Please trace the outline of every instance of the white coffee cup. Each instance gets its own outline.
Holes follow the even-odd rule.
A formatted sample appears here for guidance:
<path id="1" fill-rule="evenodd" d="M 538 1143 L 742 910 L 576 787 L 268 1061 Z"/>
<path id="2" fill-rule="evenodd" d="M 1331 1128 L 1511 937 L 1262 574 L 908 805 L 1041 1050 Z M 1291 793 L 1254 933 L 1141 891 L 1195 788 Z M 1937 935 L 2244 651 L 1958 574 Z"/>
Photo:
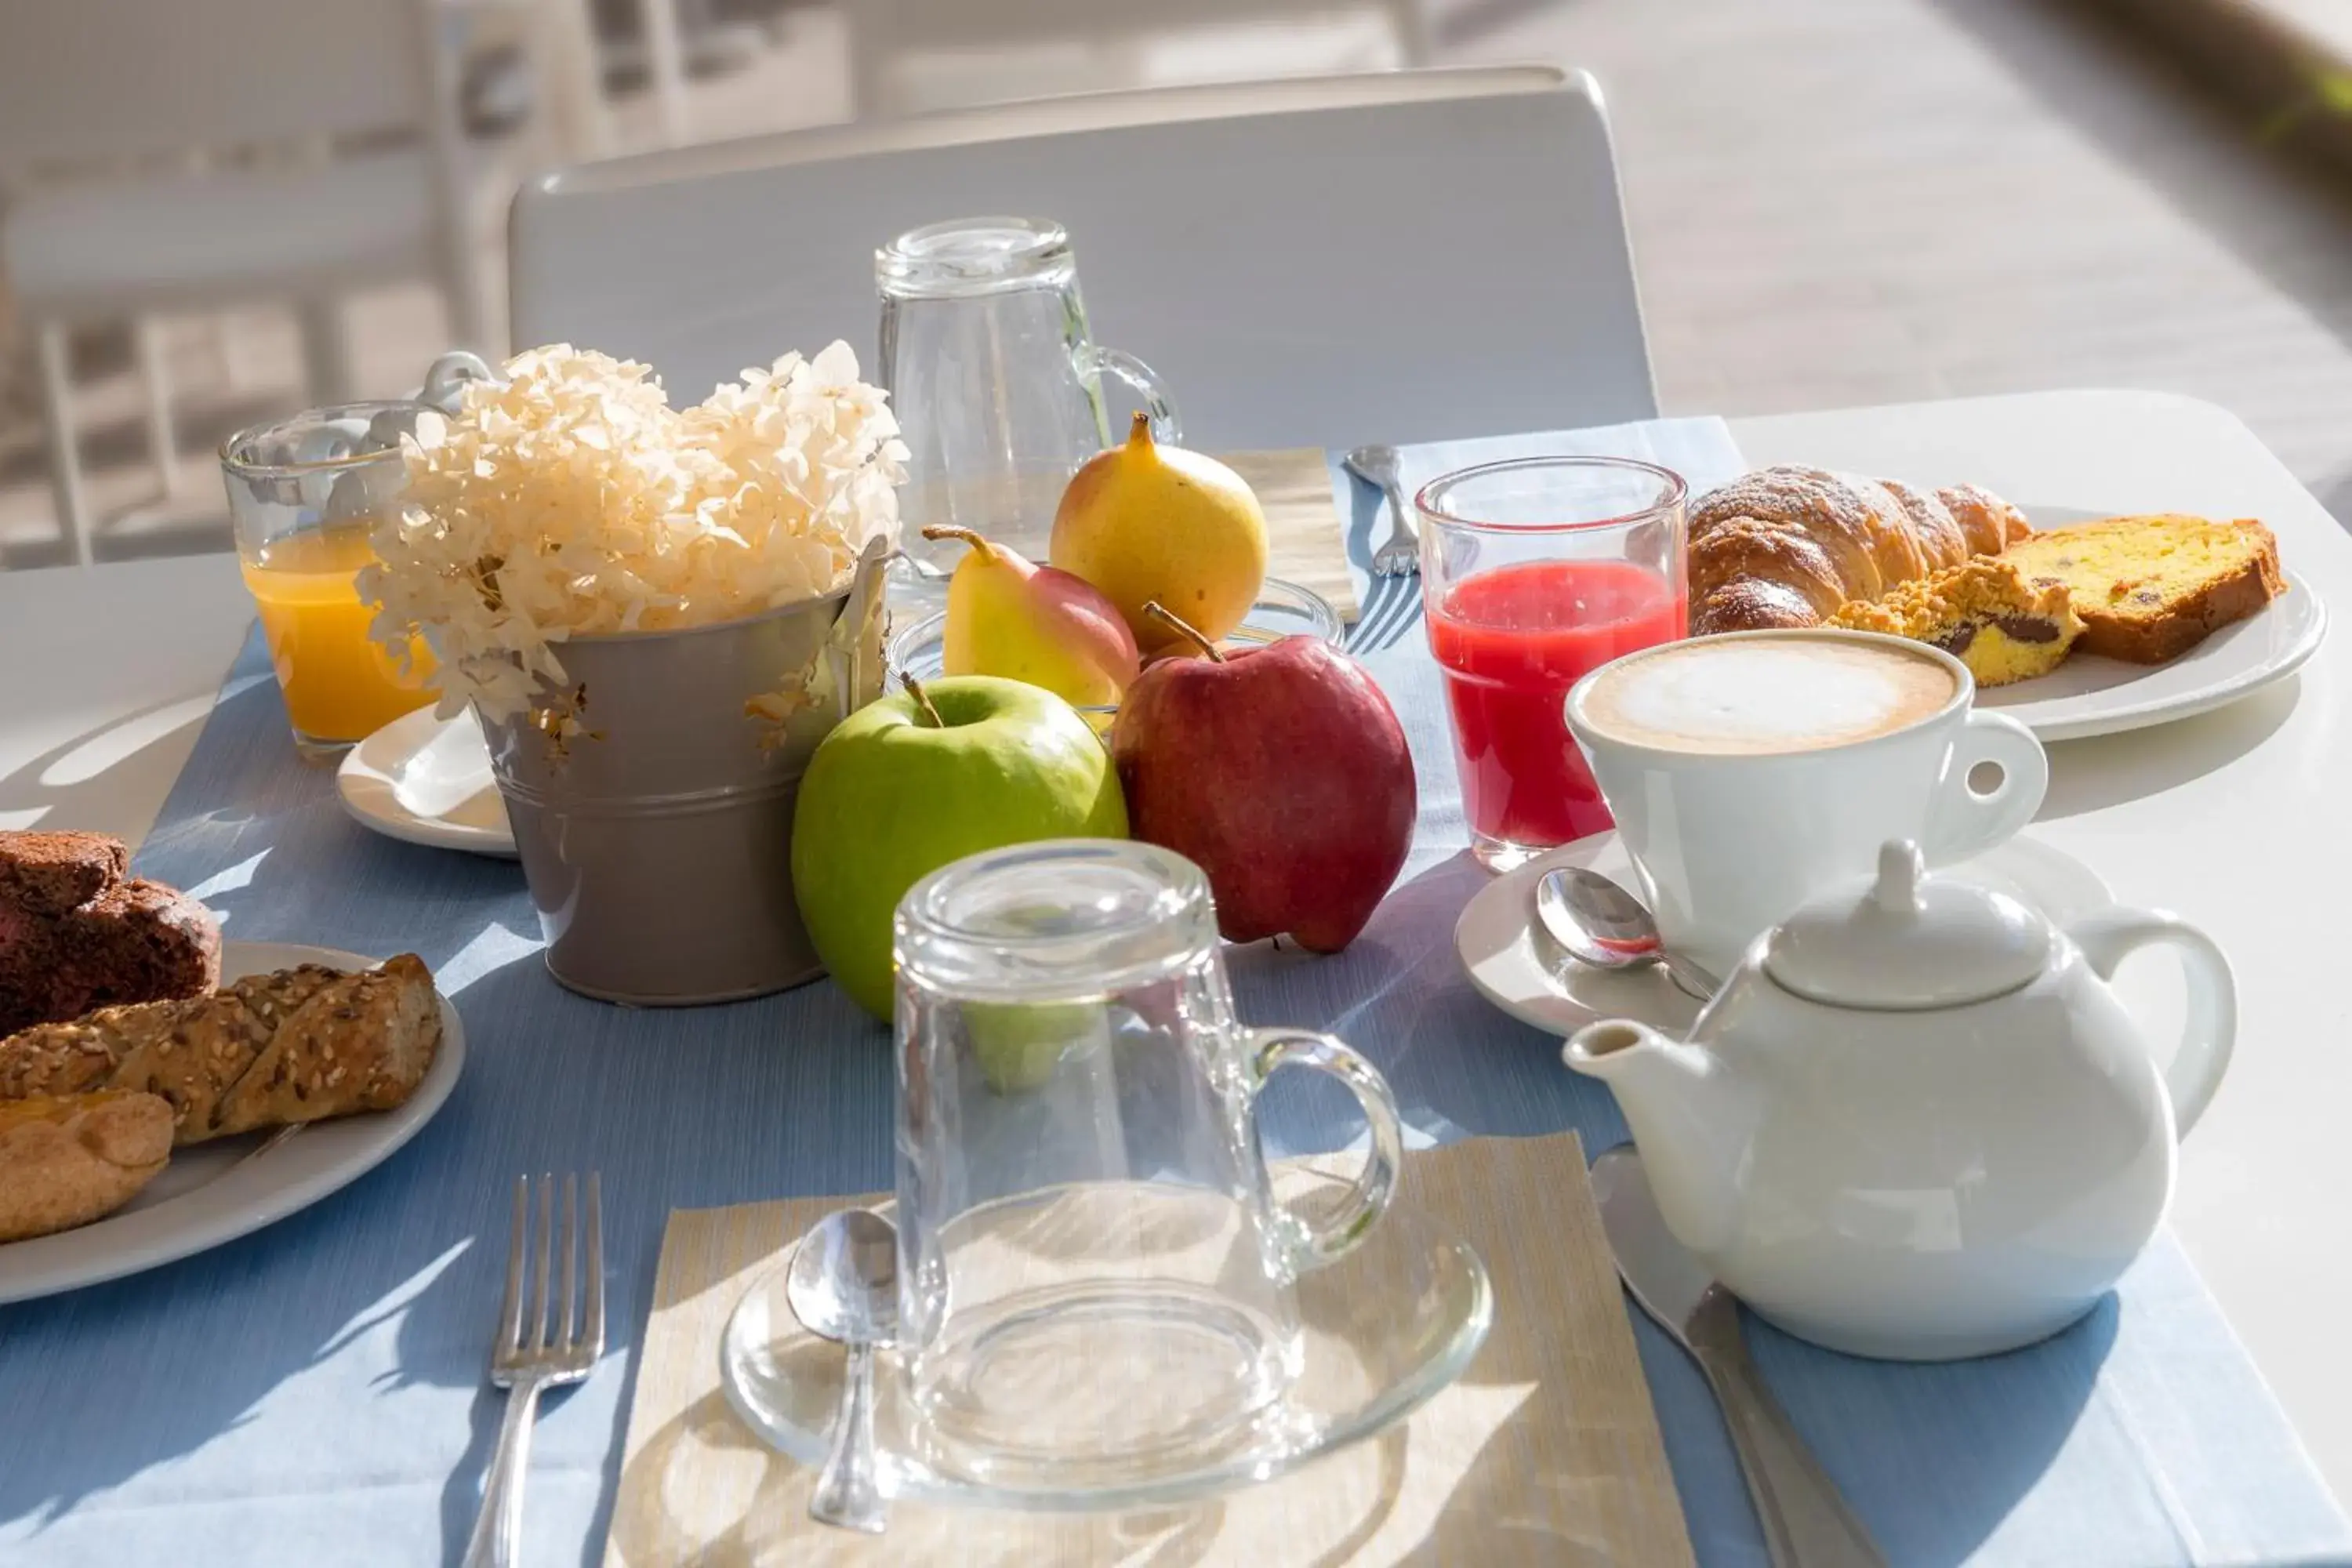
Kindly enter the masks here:
<path id="1" fill-rule="evenodd" d="M 2032 820 L 2047 790 L 2048 759 L 2033 734 L 2014 718 L 1972 710 L 1974 680 L 1958 658 L 1923 644 L 1872 633 L 1807 629 L 1739 633 L 1676 642 L 1627 655 L 1583 677 L 1566 698 L 1566 721 L 1586 754 L 1666 944 L 1719 974 L 1728 973 L 1750 941 L 1830 885 L 1866 878 L 1888 840 L 1916 839 L 1932 865 L 1963 860 L 2007 840 Z M 1971 778 L 1986 763 L 1999 770 L 1999 784 L 1979 794 Z"/>

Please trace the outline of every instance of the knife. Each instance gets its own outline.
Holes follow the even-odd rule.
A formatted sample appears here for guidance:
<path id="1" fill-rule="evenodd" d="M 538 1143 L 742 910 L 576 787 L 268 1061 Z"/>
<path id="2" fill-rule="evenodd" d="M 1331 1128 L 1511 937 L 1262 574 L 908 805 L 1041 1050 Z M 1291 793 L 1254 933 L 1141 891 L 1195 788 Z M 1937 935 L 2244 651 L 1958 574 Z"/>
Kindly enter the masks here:
<path id="1" fill-rule="evenodd" d="M 1775 1568 L 1885 1568 L 1885 1559 L 1794 1428 L 1759 1375 L 1745 1346 L 1735 1297 L 1708 1275 L 1703 1263 L 1674 1237 L 1658 1211 L 1637 1152 L 1629 1144 L 1609 1151 L 1593 1163 L 1591 1177 L 1603 1227 L 1622 1279 L 1635 1300 L 1696 1361 L 1719 1404 Z"/>

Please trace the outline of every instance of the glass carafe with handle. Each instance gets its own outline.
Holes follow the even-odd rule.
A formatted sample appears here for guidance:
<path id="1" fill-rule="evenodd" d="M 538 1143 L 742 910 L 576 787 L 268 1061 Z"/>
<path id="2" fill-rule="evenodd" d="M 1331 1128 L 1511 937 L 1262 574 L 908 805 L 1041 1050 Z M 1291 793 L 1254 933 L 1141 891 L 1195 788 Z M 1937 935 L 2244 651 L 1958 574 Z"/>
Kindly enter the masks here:
<path id="1" fill-rule="evenodd" d="M 1172 850 L 1118 840 L 1048 840 L 972 856 L 934 873 L 912 888 L 897 910 L 898 1347 L 922 1459 L 939 1470 L 1003 1486 L 1117 1489 L 1231 1453 L 1272 1421 L 1300 1362 L 1295 1281 L 1360 1243 L 1390 1204 L 1402 1157 L 1402 1126 L 1391 1093 L 1373 1065 L 1332 1036 L 1238 1022 L 1204 874 Z M 1308 1214 L 1276 1200 L 1261 1145 L 1256 1108 L 1267 1080 L 1286 1068 L 1335 1075 L 1360 1101 L 1370 1131 L 1367 1161 L 1344 1198 Z"/>
<path id="2" fill-rule="evenodd" d="M 921 528 L 934 524 L 969 528 L 1042 563 L 1060 495 L 1075 468 L 1109 444 L 1111 432 L 1100 382 L 1105 374 L 1132 388 L 1162 441 L 1181 441 L 1177 412 L 1160 379 L 1139 360 L 1091 342 L 1068 236 L 1057 223 L 1002 216 L 950 220 L 908 231 L 876 253 L 880 307 L 879 369 L 910 452 L 900 502 L 906 548 L 919 573 L 936 577 L 952 569 L 961 547 L 923 541 Z"/>

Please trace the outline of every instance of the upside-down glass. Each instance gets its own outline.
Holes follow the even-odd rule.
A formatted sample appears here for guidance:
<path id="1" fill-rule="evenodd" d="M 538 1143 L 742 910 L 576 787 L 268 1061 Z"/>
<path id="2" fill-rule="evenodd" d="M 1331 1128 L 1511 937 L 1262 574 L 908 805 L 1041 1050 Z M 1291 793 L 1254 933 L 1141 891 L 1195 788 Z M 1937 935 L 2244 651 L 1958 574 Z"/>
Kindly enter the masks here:
<path id="1" fill-rule="evenodd" d="M 1242 1026 L 1235 1018 L 1207 884 L 1198 867 L 1171 851 L 1128 841 L 1055 840 L 976 855 L 936 872 L 910 890 L 897 911 L 898 1341 L 924 1461 L 938 1470 L 1014 1489 L 1115 1487 L 1215 1459 L 1273 1420 L 1300 1357 L 1293 1281 L 1360 1241 L 1388 1205 L 1402 1156 L 1398 1114 L 1385 1080 L 1360 1056 L 1329 1035 Z M 1311 1219 L 1274 1204 L 1257 1131 L 1255 1100 L 1272 1073 L 1297 1065 L 1336 1075 L 1360 1101 L 1372 1131 L 1367 1166 L 1342 1203 Z"/>
<path id="2" fill-rule="evenodd" d="M 1442 477 L 1420 490 L 1422 589 L 1431 649 L 1444 674 L 1466 821 L 1475 858 L 1491 870 L 1506 870 L 1549 848 L 1612 826 L 1612 817 L 1563 715 L 1566 695 L 1581 676 L 1619 655 L 1681 637 L 1685 633 L 1685 482 L 1673 471 L 1651 463 L 1616 458 L 1539 457 L 1481 465 Z"/>
<path id="3" fill-rule="evenodd" d="M 952 220 L 911 230 L 876 252 L 876 276 L 880 300 L 879 371 L 910 453 L 900 497 L 904 545 L 918 570 L 934 577 L 952 569 L 962 547 L 922 540 L 925 525 L 969 528 L 1042 563 L 1061 493 L 1075 468 L 1109 444 L 1111 434 L 1099 379 L 1105 372 L 1132 386 L 1163 441 L 1181 439 L 1175 408 L 1160 379 L 1139 360 L 1091 343 L 1068 236 L 1053 222 L 994 216 Z"/>
<path id="4" fill-rule="evenodd" d="M 331 405 L 238 433 L 223 444 L 220 458 L 244 578 L 256 601 L 299 751 L 310 758 L 332 756 L 403 714 L 433 700 L 430 655 L 420 641 L 412 647 L 415 663 L 404 670 L 369 634 L 376 610 L 357 593 L 355 576 L 376 559 L 368 535 L 376 520 L 397 502 L 407 482 L 398 441 L 423 417 L 440 411 L 425 402 L 388 401 Z"/>

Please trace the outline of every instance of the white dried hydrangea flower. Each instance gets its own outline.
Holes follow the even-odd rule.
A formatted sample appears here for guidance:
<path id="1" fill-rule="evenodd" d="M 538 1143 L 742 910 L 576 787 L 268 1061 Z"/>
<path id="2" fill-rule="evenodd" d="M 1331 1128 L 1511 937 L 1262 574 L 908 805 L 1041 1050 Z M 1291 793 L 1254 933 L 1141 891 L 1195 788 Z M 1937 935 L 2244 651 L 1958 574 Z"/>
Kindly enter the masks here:
<path id="1" fill-rule="evenodd" d="M 374 635 L 398 651 L 420 630 L 436 653 L 444 717 L 474 703 L 489 718 L 515 718 L 566 677 L 555 646 L 571 636 L 714 626 L 843 587 L 869 539 L 897 540 L 897 488 L 908 453 L 882 392 L 859 381 L 855 353 L 838 342 L 811 361 L 793 353 L 717 389 L 700 406 L 676 411 L 646 366 L 560 343 L 530 351 L 508 362 L 505 384 L 472 382 L 454 416 L 425 419 L 404 445 L 409 488 L 400 513 L 379 520 L 373 538 L 382 563 L 362 574 L 361 593 L 379 605 Z"/>

